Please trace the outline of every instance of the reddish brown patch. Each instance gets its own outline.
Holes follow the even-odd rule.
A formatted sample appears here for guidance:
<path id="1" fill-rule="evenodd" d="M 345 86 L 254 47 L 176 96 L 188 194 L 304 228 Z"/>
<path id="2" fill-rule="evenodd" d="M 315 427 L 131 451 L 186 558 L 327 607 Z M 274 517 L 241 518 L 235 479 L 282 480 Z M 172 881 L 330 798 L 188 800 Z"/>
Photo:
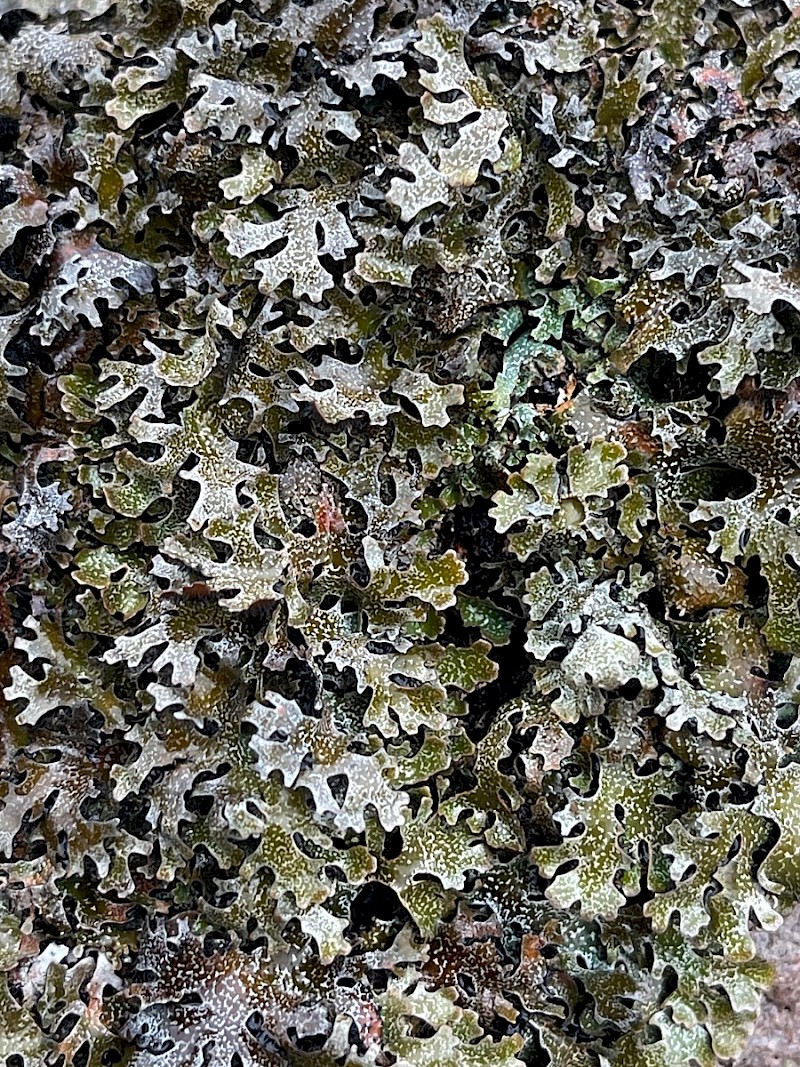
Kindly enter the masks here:
<path id="1" fill-rule="evenodd" d="M 543 31 L 552 27 L 559 19 L 559 11 L 550 4 L 546 2 L 537 6 L 529 15 L 527 19 L 528 26 L 537 31 Z"/>
<path id="2" fill-rule="evenodd" d="M 629 422 L 622 425 L 618 431 L 619 436 L 628 451 L 637 451 L 649 456 L 656 455 L 662 451 L 662 446 L 644 427 L 642 423 Z"/>
<path id="3" fill-rule="evenodd" d="M 540 958 L 542 946 L 546 943 L 538 934 L 525 934 L 522 939 L 521 950 L 521 960 L 531 962 L 536 961 Z"/>
<path id="4" fill-rule="evenodd" d="M 359 1018 L 357 1022 L 361 1038 L 365 1047 L 368 1048 L 380 1043 L 382 1039 L 382 1021 L 374 1005 L 372 1003 L 363 1005 Z"/>
<path id="5" fill-rule="evenodd" d="M 183 587 L 180 592 L 180 596 L 189 601 L 193 601 L 211 598 L 214 594 L 211 588 L 204 581 L 197 581 Z"/>
<path id="6" fill-rule="evenodd" d="M 326 534 L 343 534 L 346 530 L 346 523 L 338 505 L 326 491 L 322 496 L 315 512 L 315 521 L 318 532 Z"/>

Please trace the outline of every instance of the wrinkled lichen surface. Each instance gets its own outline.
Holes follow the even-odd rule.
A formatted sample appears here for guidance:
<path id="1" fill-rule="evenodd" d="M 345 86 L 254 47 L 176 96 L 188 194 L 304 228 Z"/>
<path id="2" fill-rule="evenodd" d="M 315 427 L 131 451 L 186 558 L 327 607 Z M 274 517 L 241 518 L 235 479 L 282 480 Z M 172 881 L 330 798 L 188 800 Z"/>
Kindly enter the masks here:
<path id="1" fill-rule="evenodd" d="M 800 258 L 800 15 L 783 0 L 6 0 L 0 4 L 0 685 L 0 1063 L 9 1067 L 517 1067 L 712 1067 L 744 1049 L 773 971 L 754 948 L 800 897 Z"/>

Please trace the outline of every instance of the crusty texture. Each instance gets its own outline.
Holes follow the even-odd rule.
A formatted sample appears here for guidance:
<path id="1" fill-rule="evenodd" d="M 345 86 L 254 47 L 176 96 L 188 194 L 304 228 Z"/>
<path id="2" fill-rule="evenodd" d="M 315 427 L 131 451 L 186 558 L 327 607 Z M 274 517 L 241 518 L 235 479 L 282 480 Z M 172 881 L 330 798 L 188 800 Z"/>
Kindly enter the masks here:
<path id="1" fill-rule="evenodd" d="M 737 1067 L 793 1067 L 800 1064 L 800 1012 L 798 1002 L 798 989 L 800 985 L 800 907 L 791 912 L 780 929 L 770 934 L 756 935 L 756 942 L 760 953 L 776 967 L 775 981 L 764 997 L 762 1011 L 749 1044 L 737 1063 Z"/>

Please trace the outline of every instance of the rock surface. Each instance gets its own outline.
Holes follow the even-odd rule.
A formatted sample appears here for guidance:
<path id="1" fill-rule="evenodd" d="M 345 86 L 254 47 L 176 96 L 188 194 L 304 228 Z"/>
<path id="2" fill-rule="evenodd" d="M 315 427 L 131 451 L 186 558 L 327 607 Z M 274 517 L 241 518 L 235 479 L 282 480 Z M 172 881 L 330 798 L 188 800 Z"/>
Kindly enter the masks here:
<path id="1" fill-rule="evenodd" d="M 777 932 L 756 937 L 759 952 L 776 967 L 775 982 L 764 998 L 763 1009 L 747 1049 L 737 1063 L 737 1067 L 798 1067 L 800 1063 L 800 1006 L 798 1002 L 798 989 L 800 985 L 800 909 L 795 909 Z"/>

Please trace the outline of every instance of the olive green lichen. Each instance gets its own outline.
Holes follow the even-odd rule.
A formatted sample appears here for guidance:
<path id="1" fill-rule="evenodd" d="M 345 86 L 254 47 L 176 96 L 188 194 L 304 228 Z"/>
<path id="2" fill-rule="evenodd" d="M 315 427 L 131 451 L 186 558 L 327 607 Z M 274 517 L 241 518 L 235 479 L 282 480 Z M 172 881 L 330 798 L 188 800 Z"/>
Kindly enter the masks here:
<path id="1" fill-rule="evenodd" d="M 540 1065 L 560 1067 L 712 1067 L 744 1049 L 771 971 L 755 954 L 754 931 L 774 931 L 800 895 L 800 486 L 798 187 L 800 21 L 786 0 L 498 0 L 8 0 L 0 6 L 0 676 L 0 1061 L 10 1067 L 194 1067 Z"/>

